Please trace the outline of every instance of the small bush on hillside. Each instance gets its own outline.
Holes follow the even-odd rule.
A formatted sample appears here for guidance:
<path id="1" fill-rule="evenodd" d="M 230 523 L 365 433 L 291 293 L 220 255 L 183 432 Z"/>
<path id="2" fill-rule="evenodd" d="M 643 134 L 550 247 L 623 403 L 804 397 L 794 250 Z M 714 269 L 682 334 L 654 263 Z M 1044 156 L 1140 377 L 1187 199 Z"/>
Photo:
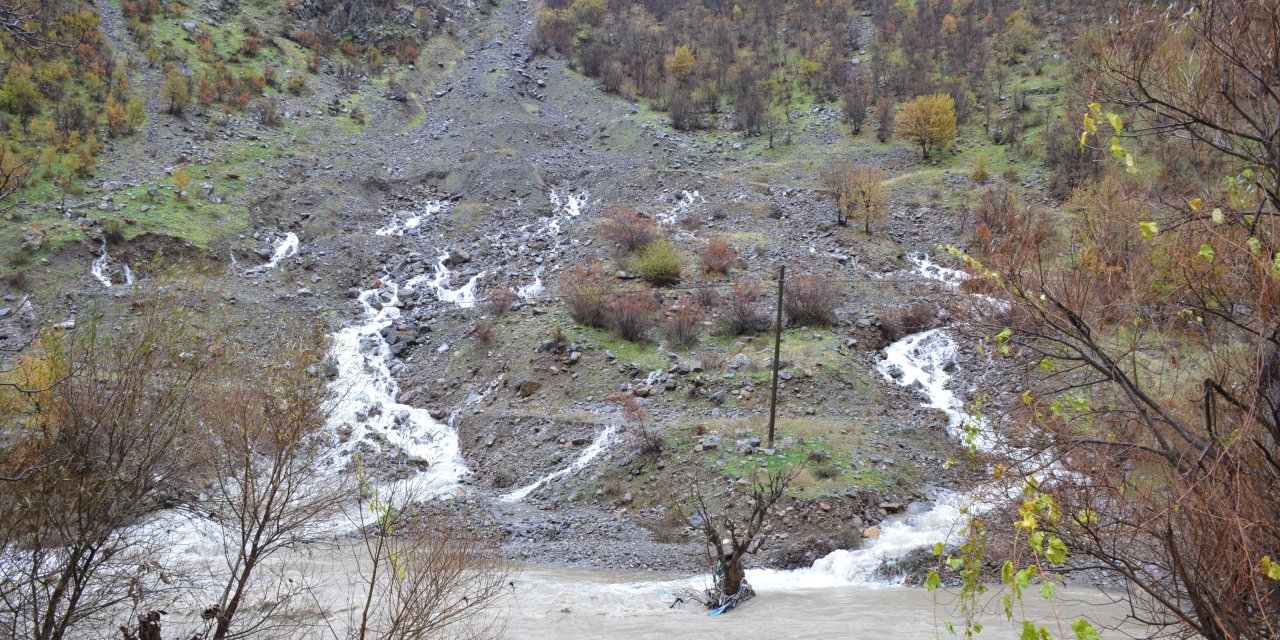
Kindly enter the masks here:
<path id="1" fill-rule="evenodd" d="M 987 166 L 987 157 L 983 154 L 979 154 L 976 159 L 974 166 L 970 175 L 971 180 L 976 184 L 981 184 L 986 182 L 990 178 Z"/>
<path id="2" fill-rule="evenodd" d="M 701 269 L 705 273 L 727 274 L 729 270 L 738 260 L 737 252 L 733 246 L 723 239 L 713 238 L 699 257 Z"/>
<path id="3" fill-rule="evenodd" d="M 732 336 L 757 334 L 770 327 L 772 321 L 762 301 L 763 296 L 757 287 L 746 284 L 738 284 L 723 301 L 721 306 L 720 329 L 721 333 Z"/>
<path id="4" fill-rule="evenodd" d="M 560 292 L 570 316 L 581 325 L 596 328 L 608 328 L 610 307 L 614 302 L 612 296 L 614 288 L 612 280 L 596 265 L 585 266 L 577 265 L 567 271 L 560 281 Z"/>
<path id="5" fill-rule="evenodd" d="M 634 251 L 654 241 L 659 236 L 657 226 L 651 219 L 643 216 L 634 209 L 622 206 L 615 206 L 609 210 L 606 217 L 598 226 L 597 231 L 602 238 L 618 245 L 628 251 Z"/>
<path id="6" fill-rule="evenodd" d="M 648 290 L 636 290 L 613 296 L 608 314 L 609 327 L 620 337 L 629 341 L 638 342 L 643 340 L 647 331 L 654 326 L 656 306 L 652 292 Z"/>
<path id="7" fill-rule="evenodd" d="M 785 284 L 783 296 L 783 310 L 790 326 L 800 326 L 823 327 L 830 326 L 836 322 L 835 309 L 841 296 L 839 289 L 835 282 L 824 276 L 810 273 Z"/>
<path id="8" fill-rule="evenodd" d="M 500 316 L 513 308 L 518 299 L 516 293 L 504 287 L 491 290 L 486 293 L 483 302 L 483 309 L 486 314 L 495 318 Z"/>
<path id="9" fill-rule="evenodd" d="M 671 313 L 666 319 L 663 326 L 663 331 L 666 338 L 672 345 L 685 346 L 696 344 L 699 338 L 699 331 L 703 318 L 703 313 L 698 307 L 687 305 L 682 305 Z"/>
<path id="10" fill-rule="evenodd" d="M 937 314 L 936 307 L 930 304 L 918 303 L 908 307 L 895 310 L 882 315 L 880 321 L 880 330 L 885 339 L 891 342 L 896 341 L 908 335 L 931 328 L 936 320 Z"/>
<path id="11" fill-rule="evenodd" d="M 642 278 L 654 286 L 660 286 L 672 284 L 679 281 L 681 277 L 681 270 L 682 256 L 673 243 L 668 240 L 661 240 L 650 243 L 643 249 L 635 262 L 635 271 Z"/>
<path id="12" fill-rule="evenodd" d="M 477 322 L 473 329 L 473 336 L 482 344 L 488 344 L 492 341 L 494 329 L 494 324 L 483 320 Z"/>

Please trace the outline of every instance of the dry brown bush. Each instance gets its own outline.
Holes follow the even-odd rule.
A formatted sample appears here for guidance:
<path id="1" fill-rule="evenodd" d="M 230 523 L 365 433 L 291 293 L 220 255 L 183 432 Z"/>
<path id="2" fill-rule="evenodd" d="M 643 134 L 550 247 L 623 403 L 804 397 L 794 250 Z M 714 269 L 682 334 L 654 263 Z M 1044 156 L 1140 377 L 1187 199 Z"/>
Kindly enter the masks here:
<path id="1" fill-rule="evenodd" d="M 935 325 L 937 320 L 937 311 L 934 305 L 926 303 L 917 303 L 908 307 L 892 310 L 882 315 L 880 319 L 880 330 L 885 339 L 891 342 L 896 341 L 908 335 L 928 329 Z"/>
<path id="2" fill-rule="evenodd" d="M 697 306 L 687 305 L 681 305 L 666 318 L 662 328 L 667 339 L 672 345 L 685 346 L 693 345 L 698 342 L 701 324 L 704 318 L 702 311 Z"/>
<path id="3" fill-rule="evenodd" d="M 596 264 L 586 265 L 579 264 L 569 269 L 560 280 L 560 294 L 571 317 L 581 325 L 596 328 L 607 328 L 610 320 L 610 307 L 614 302 L 613 296 L 616 286 L 610 276 L 604 273 L 600 265 Z"/>
<path id="4" fill-rule="evenodd" d="M 609 328 L 620 337 L 633 342 L 643 341 L 647 331 L 654 326 L 656 306 L 653 291 L 641 289 L 621 293 L 612 298 L 610 311 L 608 315 Z"/>
<path id="5" fill-rule="evenodd" d="M 747 335 L 759 333 L 770 327 L 773 322 L 763 303 L 763 295 L 758 287 L 750 284 L 737 284 L 721 303 L 720 326 L 721 332 L 728 335 Z"/>
<path id="6" fill-rule="evenodd" d="M 835 310 L 842 296 L 842 292 L 834 281 L 820 274 L 806 274 L 786 284 L 783 293 L 783 309 L 789 326 L 800 326 L 823 327 L 832 325 L 836 322 Z"/>
<path id="7" fill-rule="evenodd" d="M 654 241 L 659 235 L 656 223 L 633 208 L 622 206 L 615 206 L 610 208 L 597 228 L 597 233 L 604 239 L 620 246 L 627 251 L 634 251 Z"/>
<path id="8" fill-rule="evenodd" d="M 713 238 L 708 243 L 706 247 L 699 257 L 700 266 L 704 273 L 710 273 L 727 274 L 731 268 L 738 262 L 738 255 L 736 249 L 728 242 L 720 238 Z"/>

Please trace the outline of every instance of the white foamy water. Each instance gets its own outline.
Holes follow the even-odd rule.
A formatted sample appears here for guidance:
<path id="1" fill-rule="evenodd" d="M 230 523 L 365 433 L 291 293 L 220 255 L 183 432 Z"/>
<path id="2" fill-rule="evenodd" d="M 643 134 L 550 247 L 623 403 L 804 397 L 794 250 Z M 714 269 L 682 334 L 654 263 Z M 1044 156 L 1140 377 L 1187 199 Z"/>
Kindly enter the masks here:
<path id="1" fill-rule="evenodd" d="M 708 201 L 697 190 L 691 191 L 686 190 L 681 192 L 680 197 L 672 208 L 657 216 L 659 226 L 674 226 L 697 205 L 706 203 Z"/>
<path id="2" fill-rule="evenodd" d="M 478 282 L 485 274 L 483 271 L 472 277 L 463 285 L 455 289 L 450 288 L 451 281 L 454 273 L 445 265 L 450 254 L 446 253 L 437 257 L 434 267 L 434 272 L 430 278 L 424 275 L 412 278 L 405 283 L 406 292 L 410 292 L 418 286 L 424 284 L 433 289 L 438 300 L 445 303 L 453 304 L 461 308 L 470 308 L 475 305 Z"/>
<path id="3" fill-rule="evenodd" d="M 91 273 L 105 288 L 111 288 L 114 284 L 111 278 L 110 269 L 112 260 L 108 252 L 107 242 L 104 240 L 102 243 L 100 256 L 91 263 Z M 134 276 L 129 266 L 124 263 L 122 270 L 125 285 L 130 285 L 134 284 Z"/>
<path id="4" fill-rule="evenodd" d="M 290 232 L 277 240 L 271 257 L 268 262 L 262 264 L 252 268 L 245 270 L 244 274 L 252 274 L 276 268 L 283 260 L 297 255 L 300 248 L 300 241 L 298 236 L 294 232 Z"/>
<path id="5" fill-rule="evenodd" d="M 932 261 L 928 253 L 920 255 L 915 253 L 907 257 L 916 265 L 916 272 L 928 279 L 934 280 L 943 283 L 950 290 L 958 290 L 959 286 L 970 277 L 966 272 L 942 266 Z"/>
<path id="6" fill-rule="evenodd" d="M 538 236 L 550 239 L 552 244 L 550 253 L 559 256 L 567 240 L 567 226 L 581 216 L 588 204 L 589 193 L 585 192 L 570 193 L 563 197 L 553 189 L 548 196 L 555 211 L 544 224 L 533 233 Z M 548 267 L 548 262 L 544 261 L 535 268 L 533 282 L 520 287 L 515 291 L 520 298 L 526 299 L 538 296 L 545 292 L 545 286 L 542 277 Z"/>
<path id="7" fill-rule="evenodd" d="M 401 236 L 418 230 L 426 217 L 435 215 L 445 209 L 446 203 L 439 201 L 429 201 L 424 203 L 419 211 L 402 210 L 395 213 L 393 219 L 385 226 L 375 231 L 375 235 L 386 236 Z"/>
<path id="8" fill-rule="evenodd" d="M 971 513 L 986 509 L 987 502 L 975 493 L 964 495 L 945 493 L 927 511 L 890 519 L 880 524 L 880 536 L 866 540 L 861 548 L 854 550 L 838 550 L 816 561 L 811 567 L 793 571 L 749 571 L 748 578 L 756 587 L 817 588 L 874 582 L 878 568 L 886 561 L 902 557 L 911 552 L 947 540 L 964 522 L 966 509 Z M 953 375 L 947 369 L 955 367 L 960 347 L 945 329 L 934 329 L 907 336 L 887 346 L 877 369 L 886 380 L 907 388 L 917 388 L 924 397 L 923 406 L 942 411 L 947 417 L 947 431 L 953 438 L 965 439 L 965 425 L 976 425 L 978 430 L 971 445 L 980 450 L 990 450 L 995 444 L 985 424 L 965 412 L 963 401 L 948 387 Z M 912 256 L 920 274 L 955 289 L 969 276 L 963 272 L 937 265 L 925 257 Z"/>
<path id="9" fill-rule="evenodd" d="M 818 560 L 811 567 L 788 571 L 760 569 L 748 571 L 747 578 L 756 589 L 811 589 L 877 583 L 877 572 L 884 562 L 902 557 L 913 551 L 931 546 L 948 538 L 963 522 L 966 499 L 947 492 L 925 512 L 892 518 L 881 523 L 879 537 L 866 541 L 862 548 L 854 550 L 837 550 Z"/>
<path id="10" fill-rule="evenodd" d="M 569 475 L 575 474 L 584 469 L 609 448 L 615 441 L 618 429 L 617 424 L 611 422 L 598 432 L 590 445 L 581 451 L 571 464 L 566 467 L 551 473 L 526 486 L 501 496 L 501 500 L 505 502 L 517 502 L 525 498 L 534 491 L 550 482 Z"/>
<path id="11" fill-rule="evenodd" d="M 398 402 L 399 386 L 390 371 L 391 347 L 381 333 L 400 318 L 399 286 L 384 280 L 382 287 L 363 291 L 358 298 L 365 310 L 363 322 L 342 329 L 333 335 L 330 355 L 337 368 L 337 376 L 330 384 L 335 403 L 330 421 L 331 428 L 347 439 L 341 449 L 343 458 L 347 459 L 363 446 L 382 447 L 382 442 L 400 454 L 402 462 L 415 467 L 414 483 L 428 495 L 446 495 L 454 489 L 467 469 L 461 458 L 456 431 L 450 425 L 434 420 L 426 410 Z"/>

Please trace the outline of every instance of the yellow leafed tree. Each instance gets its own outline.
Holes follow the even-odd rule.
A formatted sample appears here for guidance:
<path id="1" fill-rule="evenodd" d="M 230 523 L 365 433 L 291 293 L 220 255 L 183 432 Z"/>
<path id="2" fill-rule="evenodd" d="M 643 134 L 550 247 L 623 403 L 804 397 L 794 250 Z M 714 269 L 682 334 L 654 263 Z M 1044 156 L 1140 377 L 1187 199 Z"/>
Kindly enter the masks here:
<path id="1" fill-rule="evenodd" d="M 934 149 L 946 146 L 955 138 L 957 131 L 957 122 L 954 101 L 950 95 L 943 93 L 926 96 L 919 96 L 903 105 L 897 116 L 897 131 L 912 142 L 920 147 L 924 158 L 928 158 Z"/>

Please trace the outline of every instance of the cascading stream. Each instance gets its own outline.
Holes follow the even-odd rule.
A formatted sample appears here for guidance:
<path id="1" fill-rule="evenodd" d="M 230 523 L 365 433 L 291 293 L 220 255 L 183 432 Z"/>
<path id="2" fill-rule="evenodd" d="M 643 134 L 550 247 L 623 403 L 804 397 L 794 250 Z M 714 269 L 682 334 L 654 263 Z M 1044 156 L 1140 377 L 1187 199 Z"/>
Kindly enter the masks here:
<path id="1" fill-rule="evenodd" d="M 550 239 L 552 243 L 551 253 L 559 255 L 564 247 L 566 231 L 565 224 L 573 222 L 580 217 L 588 203 L 589 194 L 585 192 L 571 193 L 562 198 L 559 193 L 553 190 L 548 196 L 553 206 L 554 212 L 543 226 L 536 231 L 534 235 Z M 527 299 L 541 295 L 546 291 L 542 278 L 548 265 L 545 261 L 534 268 L 534 281 L 519 288 L 516 294 L 522 299 Z"/>
<path id="2" fill-rule="evenodd" d="M 114 284 L 111 278 L 110 270 L 111 264 L 111 259 L 108 252 L 107 242 L 104 240 L 102 243 L 100 256 L 91 263 L 91 273 L 105 288 L 112 288 Z M 122 273 L 125 285 L 130 285 L 134 284 L 134 276 L 128 264 L 122 265 Z"/>
<path id="3" fill-rule="evenodd" d="M 755 570 L 748 572 L 748 578 L 756 588 L 823 588 L 874 582 L 874 576 L 884 563 L 946 539 L 964 522 L 966 508 L 969 513 L 983 509 L 984 500 L 974 495 L 960 495 L 948 492 L 943 494 L 927 510 L 884 521 L 880 526 L 880 535 L 855 550 L 837 550 L 818 560 L 810 567 L 793 571 Z M 933 329 L 906 336 L 887 347 L 877 369 L 886 380 L 908 388 L 917 386 L 927 399 L 923 406 L 943 411 L 948 417 L 947 432 L 958 440 L 966 437 L 965 425 L 977 425 L 976 433 L 971 444 L 979 450 L 989 450 L 995 443 L 981 421 L 964 412 L 962 402 L 948 387 L 952 377 L 948 370 L 956 361 L 960 349 L 952 336 L 943 329 Z M 931 263 L 927 257 L 913 257 L 919 275 L 942 282 L 951 290 L 956 290 L 968 274 Z"/>
<path id="4" fill-rule="evenodd" d="M 271 257 L 268 262 L 262 264 L 245 270 L 244 274 L 248 275 L 277 268 L 283 260 L 295 256 L 299 252 L 300 246 L 300 239 L 295 233 L 289 232 L 284 236 L 277 240 Z"/>
<path id="5" fill-rule="evenodd" d="M 575 474 L 584 469 L 609 448 L 615 442 L 618 430 L 618 425 L 611 422 L 599 431 L 590 445 L 583 449 L 571 464 L 566 467 L 546 475 L 530 484 L 501 496 L 500 500 L 504 502 L 517 502 L 523 500 L 534 491 L 551 482 L 560 478 Z"/>

